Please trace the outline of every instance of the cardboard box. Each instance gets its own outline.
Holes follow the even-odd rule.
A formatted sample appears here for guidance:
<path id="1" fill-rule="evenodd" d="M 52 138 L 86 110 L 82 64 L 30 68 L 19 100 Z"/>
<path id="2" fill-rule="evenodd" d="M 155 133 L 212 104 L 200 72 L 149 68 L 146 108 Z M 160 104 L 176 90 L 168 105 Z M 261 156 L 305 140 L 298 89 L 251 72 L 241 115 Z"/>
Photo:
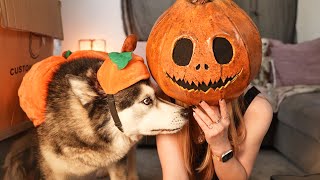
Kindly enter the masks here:
<path id="1" fill-rule="evenodd" d="M 0 34 L 0 103 L 0 141 L 33 126 L 32 124 L 20 107 L 17 92 L 23 77 L 33 64 L 52 55 L 53 51 L 53 38 L 63 39 L 62 23 L 61 19 L 60 4 L 60 0 L 0 0 L 0 17 L 1 21 Z"/>

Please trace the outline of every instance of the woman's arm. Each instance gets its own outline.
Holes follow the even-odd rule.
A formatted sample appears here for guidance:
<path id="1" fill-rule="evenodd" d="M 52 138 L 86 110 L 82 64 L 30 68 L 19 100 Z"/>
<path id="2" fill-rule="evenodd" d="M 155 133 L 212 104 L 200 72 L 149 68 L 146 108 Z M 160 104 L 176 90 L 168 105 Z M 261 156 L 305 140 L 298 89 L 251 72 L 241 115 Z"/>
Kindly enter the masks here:
<path id="1" fill-rule="evenodd" d="M 171 134 L 169 135 L 157 135 L 156 139 L 157 141 L 157 149 L 162 169 L 163 177 L 164 180 L 188 180 L 188 176 L 187 171 L 185 168 L 180 145 L 179 144 L 178 134 Z"/>
<path id="2" fill-rule="evenodd" d="M 235 157 L 224 163 L 214 158 L 214 163 L 215 171 L 220 180 L 231 179 L 248 179 L 250 175 L 263 138 L 267 131 L 271 122 L 272 116 L 272 110 L 270 104 L 263 98 L 257 97 L 250 105 L 244 117 L 247 134 L 243 143 L 240 147 L 240 153 Z M 231 145 L 228 139 L 228 128 L 230 123 L 230 119 L 227 110 L 226 104 L 224 100 L 219 102 L 219 107 L 210 107 L 204 102 L 200 103 L 201 108 L 206 112 L 204 113 L 198 108 L 194 109 L 195 113 L 194 114 L 196 120 L 205 133 L 207 142 L 210 146 L 211 150 L 214 155 L 221 156 L 225 152 L 231 149 Z"/>
<path id="3" fill-rule="evenodd" d="M 239 176 L 235 179 L 248 179 L 250 176 L 258 153 L 263 139 L 269 127 L 272 120 L 272 109 L 270 103 L 264 98 L 260 96 L 257 96 L 250 105 L 247 110 L 244 116 L 245 125 L 246 129 L 246 137 L 244 141 L 240 147 L 240 151 L 237 155 L 233 160 L 226 163 L 222 163 L 215 160 L 215 169 L 219 178 L 222 180 L 227 179 L 234 179 L 234 177 Z M 236 173 L 232 174 L 230 170 L 238 171 L 243 173 L 236 174 Z M 245 174 L 241 171 L 245 170 Z"/>
<path id="4" fill-rule="evenodd" d="M 178 133 L 176 134 L 161 134 L 156 136 L 157 150 L 161 165 L 162 170 L 163 180 L 175 180 L 179 179 L 184 180 L 188 180 L 188 176 L 187 171 L 185 168 L 185 166 L 182 153 L 182 149 L 180 146 L 179 139 L 179 135 Z M 168 101 L 170 101 L 170 98 L 163 93 L 163 92 L 156 83 L 152 83 L 153 86 L 156 91 L 157 97 L 159 97 Z"/>
<path id="5" fill-rule="evenodd" d="M 249 177 L 250 176 L 258 153 L 263 139 L 268 130 L 272 120 L 273 112 L 272 108 L 269 102 L 262 96 L 258 95 L 252 102 L 248 108 L 244 116 L 245 125 L 246 129 L 246 137 L 244 141 L 240 147 L 240 151 L 237 157 L 245 169 Z"/>

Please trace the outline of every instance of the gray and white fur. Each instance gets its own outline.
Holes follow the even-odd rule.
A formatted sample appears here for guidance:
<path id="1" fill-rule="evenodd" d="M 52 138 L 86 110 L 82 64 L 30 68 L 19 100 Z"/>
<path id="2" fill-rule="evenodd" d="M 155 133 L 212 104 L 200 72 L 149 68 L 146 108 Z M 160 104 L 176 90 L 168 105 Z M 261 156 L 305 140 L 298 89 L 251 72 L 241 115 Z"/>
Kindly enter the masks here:
<path id="1" fill-rule="evenodd" d="M 155 96 L 155 92 L 148 80 L 141 81 L 121 91 L 114 95 L 116 108 L 123 128 L 123 133 L 115 126 L 110 113 L 106 94 L 102 89 L 97 80 L 96 73 L 104 61 L 97 59 L 78 59 L 64 63 L 54 75 L 52 80 L 48 85 L 48 92 L 45 122 L 37 128 L 37 136 L 39 144 L 39 150 L 38 155 L 41 174 L 44 179 L 56 179 L 60 180 L 67 179 L 80 179 L 102 168 L 108 171 L 111 179 L 137 179 L 136 172 L 127 172 L 126 165 L 126 156 L 128 152 L 142 137 L 142 135 L 156 135 L 162 133 L 174 133 L 179 131 L 186 124 L 189 114 L 189 110 L 159 99 Z"/>

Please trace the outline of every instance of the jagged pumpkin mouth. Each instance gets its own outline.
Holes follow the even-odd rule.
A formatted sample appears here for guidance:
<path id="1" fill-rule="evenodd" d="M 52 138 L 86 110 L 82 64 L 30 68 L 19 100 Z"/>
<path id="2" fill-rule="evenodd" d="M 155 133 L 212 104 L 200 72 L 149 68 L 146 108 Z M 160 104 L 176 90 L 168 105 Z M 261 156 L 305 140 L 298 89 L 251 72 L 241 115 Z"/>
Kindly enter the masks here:
<path id="1" fill-rule="evenodd" d="M 227 77 L 223 82 L 223 79 L 221 77 L 218 81 L 212 82 L 212 80 L 211 79 L 207 85 L 205 82 L 197 83 L 193 82 L 190 84 L 187 80 L 183 79 L 176 79 L 176 77 L 174 76 L 170 76 L 167 72 L 166 74 L 173 82 L 184 89 L 191 91 L 199 91 L 206 92 L 212 89 L 216 91 L 217 90 L 221 90 L 227 87 L 237 79 L 242 72 L 243 69 L 241 69 L 241 71 L 235 75 L 231 77 Z"/>

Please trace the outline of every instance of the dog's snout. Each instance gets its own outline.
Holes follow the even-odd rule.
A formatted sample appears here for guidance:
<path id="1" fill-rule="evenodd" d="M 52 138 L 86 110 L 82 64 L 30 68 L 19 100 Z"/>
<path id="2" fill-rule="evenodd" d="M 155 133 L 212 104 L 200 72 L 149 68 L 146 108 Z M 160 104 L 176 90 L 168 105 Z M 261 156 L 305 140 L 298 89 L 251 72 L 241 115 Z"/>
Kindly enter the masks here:
<path id="1" fill-rule="evenodd" d="M 186 108 L 182 109 L 180 113 L 181 113 L 181 116 L 187 119 L 189 118 L 192 112 L 193 111 L 189 108 Z"/>

